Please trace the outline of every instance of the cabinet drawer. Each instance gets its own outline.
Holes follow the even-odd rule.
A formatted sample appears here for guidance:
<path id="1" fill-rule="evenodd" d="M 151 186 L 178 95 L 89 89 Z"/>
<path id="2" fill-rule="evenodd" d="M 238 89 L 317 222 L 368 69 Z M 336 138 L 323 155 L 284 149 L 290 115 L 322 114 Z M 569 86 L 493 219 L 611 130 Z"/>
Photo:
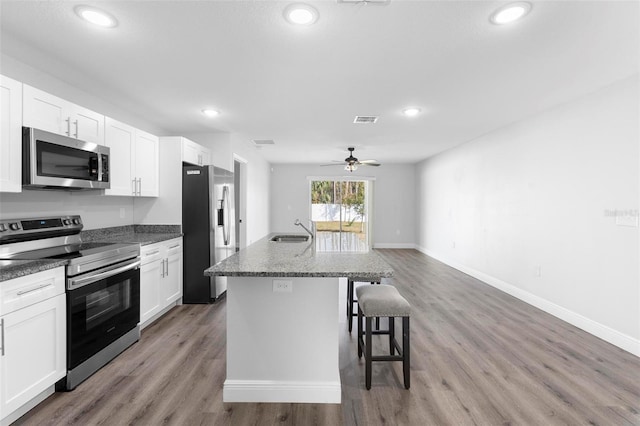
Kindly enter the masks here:
<path id="1" fill-rule="evenodd" d="M 162 243 L 156 243 L 154 244 L 147 245 L 141 247 L 141 265 L 144 265 L 160 259 L 164 256 Z"/>
<path id="2" fill-rule="evenodd" d="M 13 312 L 17 310 L 65 293 L 64 267 L 60 267 L 53 269 L 44 271 L 10 280 L 0 284 L 0 316 Z"/>
<path id="3" fill-rule="evenodd" d="M 183 251 L 182 242 L 182 238 L 178 238 L 178 239 L 171 240 L 164 243 L 167 251 L 166 254 L 167 257 L 174 255 L 174 254 L 179 253 Z"/>

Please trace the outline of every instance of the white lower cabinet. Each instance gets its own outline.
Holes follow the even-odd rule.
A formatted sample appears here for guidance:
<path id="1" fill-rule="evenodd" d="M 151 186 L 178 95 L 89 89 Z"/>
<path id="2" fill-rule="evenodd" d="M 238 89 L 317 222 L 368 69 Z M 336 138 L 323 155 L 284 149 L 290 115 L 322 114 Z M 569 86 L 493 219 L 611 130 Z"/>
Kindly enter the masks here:
<path id="1" fill-rule="evenodd" d="M 178 238 L 141 247 L 141 255 L 142 261 L 140 271 L 140 322 L 142 329 L 151 323 L 182 298 L 183 255 L 182 238 Z"/>
<path id="2" fill-rule="evenodd" d="M 42 399 L 54 391 L 53 385 L 66 375 L 66 297 L 64 293 L 64 268 L 61 267 L 6 281 L 1 283 L 0 302 L 0 425 L 9 424 L 37 404 Z"/>

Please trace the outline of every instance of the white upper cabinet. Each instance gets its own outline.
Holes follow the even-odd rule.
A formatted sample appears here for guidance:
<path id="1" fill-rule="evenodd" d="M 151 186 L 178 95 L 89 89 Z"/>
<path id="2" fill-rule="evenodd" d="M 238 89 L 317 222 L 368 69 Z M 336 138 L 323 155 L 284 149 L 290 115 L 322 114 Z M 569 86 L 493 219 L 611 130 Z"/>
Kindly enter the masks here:
<path id="1" fill-rule="evenodd" d="M 32 127 L 89 142 L 100 144 L 104 144 L 105 117 L 97 113 L 35 88 L 28 85 L 23 85 L 23 126 Z"/>
<path id="2" fill-rule="evenodd" d="M 157 197 L 159 193 L 159 138 L 113 119 L 107 117 L 105 121 L 105 145 L 110 148 L 110 172 L 111 188 L 105 191 L 105 195 L 146 196 L 151 197 Z"/>
<path id="3" fill-rule="evenodd" d="M 210 165 L 211 163 L 211 155 L 210 150 L 188 139 L 184 138 L 180 138 L 182 142 L 182 161 L 195 165 L 201 166 Z"/>
<path id="4" fill-rule="evenodd" d="M 110 148 L 110 184 L 111 188 L 105 190 L 105 195 L 135 195 L 135 186 L 132 163 L 132 153 L 134 149 L 135 137 L 135 128 L 107 117 L 105 120 L 105 145 Z"/>
<path id="5" fill-rule="evenodd" d="M 21 169 L 22 137 L 22 83 L 0 75 L 0 192 L 21 192 Z"/>
<path id="6" fill-rule="evenodd" d="M 158 197 L 159 193 L 159 138 L 143 131 L 137 130 L 134 156 L 135 164 L 135 173 L 138 180 L 138 196 Z"/>

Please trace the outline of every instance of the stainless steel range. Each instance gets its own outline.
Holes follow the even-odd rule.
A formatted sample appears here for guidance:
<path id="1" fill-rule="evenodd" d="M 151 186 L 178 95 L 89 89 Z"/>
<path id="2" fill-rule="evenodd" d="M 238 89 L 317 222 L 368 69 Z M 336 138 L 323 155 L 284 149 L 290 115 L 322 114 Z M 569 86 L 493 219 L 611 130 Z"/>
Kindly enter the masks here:
<path id="1" fill-rule="evenodd" d="M 67 333 L 67 376 L 56 385 L 57 390 L 71 390 L 139 339 L 140 279 L 140 249 L 138 244 L 83 243 L 80 236 L 83 225 L 80 216 L 62 216 L 56 217 L 4 220 L 0 221 L 0 259 L 20 260 L 64 259 L 68 261 L 66 269 Z"/>

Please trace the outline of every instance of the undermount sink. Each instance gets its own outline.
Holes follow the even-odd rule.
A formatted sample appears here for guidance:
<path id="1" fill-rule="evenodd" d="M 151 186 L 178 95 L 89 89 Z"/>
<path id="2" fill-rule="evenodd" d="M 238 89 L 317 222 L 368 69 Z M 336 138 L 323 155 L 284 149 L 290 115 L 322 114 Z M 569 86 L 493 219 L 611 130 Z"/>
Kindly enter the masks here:
<path id="1" fill-rule="evenodd" d="M 270 239 L 270 241 L 277 242 L 285 242 L 289 243 L 300 242 L 305 242 L 309 240 L 309 236 L 305 235 L 276 235 Z"/>

